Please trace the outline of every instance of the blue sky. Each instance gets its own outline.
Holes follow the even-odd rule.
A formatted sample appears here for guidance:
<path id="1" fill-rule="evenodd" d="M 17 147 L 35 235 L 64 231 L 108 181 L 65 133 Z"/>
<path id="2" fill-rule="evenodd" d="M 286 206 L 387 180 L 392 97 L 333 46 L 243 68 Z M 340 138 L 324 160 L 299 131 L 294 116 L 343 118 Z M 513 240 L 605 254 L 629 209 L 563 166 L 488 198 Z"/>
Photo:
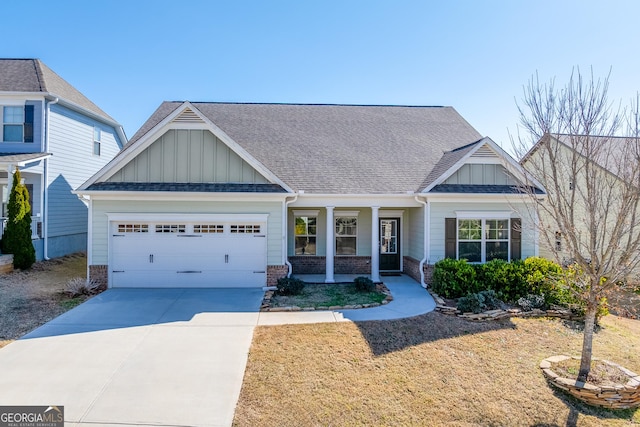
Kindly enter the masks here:
<path id="1" fill-rule="evenodd" d="M 449 105 L 455 107 L 477 130 L 509 149 L 508 130 L 514 133 L 519 119 L 515 100 L 521 100 L 522 88 L 536 71 L 544 81 L 555 77 L 558 83 L 566 82 L 574 65 L 603 77 L 611 70 L 610 97 L 628 102 L 640 88 L 640 31 L 637 24 L 640 1 L 506 1 L 367 1 L 349 0 L 243 1 L 87 0 L 75 1 L 34 0 L 4 4 L 0 56 L 11 58 L 39 58 L 122 124 L 130 138 L 163 100 L 424 105 Z"/>

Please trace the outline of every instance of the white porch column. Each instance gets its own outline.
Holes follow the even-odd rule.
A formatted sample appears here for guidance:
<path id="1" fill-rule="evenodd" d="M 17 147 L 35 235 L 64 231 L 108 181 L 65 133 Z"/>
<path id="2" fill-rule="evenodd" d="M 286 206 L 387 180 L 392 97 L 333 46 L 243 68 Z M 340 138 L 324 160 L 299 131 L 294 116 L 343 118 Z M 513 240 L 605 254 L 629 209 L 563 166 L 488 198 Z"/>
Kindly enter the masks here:
<path id="1" fill-rule="evenodd" d="M 376 206 L 371 207 L 372 212 L 372 216 L 371 249 L 372 250 L 371 257 L 371 280 L 375 282 L 379 282 L 380 280 L 379 264 L 380 248 L 380 238 L 379 231 L 380 233 L 379 220 L 379 208 L 380 207 Z"/>
<path id="2" fill-rule="evenodd" d="M 327 213 L 326 228 L 326 272 L 325 283 L 334 283 L 334 255 L 335 249 L 334 234 L 335 230 L 334 213 L 334 206 L 327 206 L 326 209 Z"/>
<path id="3" fill-rule="evenodd" d="M 9 199 L 9 196 L 11 193 L 13 182 L 13 174 L 15 171 L 15 166 L 12 164 L 8 164 L 7 167 L 8 174 L 7 179 L 7 189 L 8 193 L 7 198 L 7 203 Z"/>

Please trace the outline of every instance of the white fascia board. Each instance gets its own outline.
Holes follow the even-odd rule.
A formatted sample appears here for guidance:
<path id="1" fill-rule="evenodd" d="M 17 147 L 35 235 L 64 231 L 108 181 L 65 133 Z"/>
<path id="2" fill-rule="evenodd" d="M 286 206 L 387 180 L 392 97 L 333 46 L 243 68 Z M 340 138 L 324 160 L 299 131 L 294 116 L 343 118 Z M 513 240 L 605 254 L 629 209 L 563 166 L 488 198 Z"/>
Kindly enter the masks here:
<path id="1" fill-rule="evenodd" d="M 257 222 L 266 223 L 270 214 L 204 214 L 182 213 L 156 213 L 152 214 L 146 213 L 121 213 L 117 212 L 113 213 L 108 212 L 106 215 L 109 221 L 129 221 L 152 222 L 162 221 L 171 222 L 194 222 L 198 221 L 219 222 Z"/>
<path id="2" fill-rule="evenodd" d="M 273 201 L 282 202 L 290 194 L 286 193 L 234 193 L 228 192 L 224 193 L 214 192 L 165 192 L 155 191 L 151 192 L 137 191 L 90 191 L 76 190 L 71 193 L 84 196 L 88 196 L 94 200 L 125 200 L 148 201 L 170 201 L 174 200 L 197 201 Z"/>
<path id="3" fill-rule="evenodd" d="M 209 125 L 210 131 L 240 157 L 260 173 L 272 182 L 278 184 L 290 193 L 294 193 L 293 189 L 292 189 L 265 166 L 250 154 L 214 123 L 210 119 L 200 112 L 197 108 L 187 101 L 185 108 L 189 107 L 195 113 L 204 121 Z"/>
<path id="4" fill-rule="evenodd" d="M 415 193 L 411 192 L 406 194 L 311 194 L 305 193 L 298 196 L 297 200 L 288 206 L 292 208 L 315 208 L 327 206 L 332 206 L 336 208 L 363 207 L 379 207 L 380 209 L 391 208 L 419 207 L 423 206 L 415 201 Z"/>
<path id="5" fill-rule="evenodd" d="M 22 167 L 28 164 L 38 162 L 44 159 L 48 158 L 52 156 L 52 154 L 48 153 L 46 153 L 41 156 L 27 160 L 19 161 L 18 162 L 12 161 L 14 162 L 8 161 L 2 161 L 0 157 L 0 167 L 8 167 L 9 165 Z M 29 153 L 24 153 L 27 154 Z"/>
<path id="6" fill-rule="evenodd" d="M 6 102 L 12 100 L 24 101 L 31 100 L 43 100 L 47 94 L 46 92 L 19 92 L 5 91 L 0 93 L 0 104 L 5 105 L 11 105 Z"/>
<path id="7" fill-rule="evenodd" d="M 122 126 L 117 122 L 112 119 L 96 113 L 81 106 L 73 102 L 67 100 L 63 97 L 52 93 L 47 93 L 48 97 L 55 98 L 59 99 L 58 104 L 79 112 L 84 115 L 101 122 L 109 125 L 115 128 L 117 128 Z"/>

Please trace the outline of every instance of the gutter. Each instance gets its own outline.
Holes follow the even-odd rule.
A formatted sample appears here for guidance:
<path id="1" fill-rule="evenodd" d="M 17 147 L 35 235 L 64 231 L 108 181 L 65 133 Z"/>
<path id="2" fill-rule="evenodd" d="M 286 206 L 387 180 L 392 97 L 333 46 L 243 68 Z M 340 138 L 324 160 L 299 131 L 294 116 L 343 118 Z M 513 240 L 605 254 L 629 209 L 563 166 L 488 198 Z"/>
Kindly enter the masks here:
<path id="1" fill-rule="evenodd" d="M 287 251 L 288 235 L 288 229 L 287 225 L 288 215 L 288 205 L 294 202 L 298 199 L 298 194 L 296 193 L 291 200 L 287 200 L 286 196 L 283 205 L 282 221 L 283 241 L 282 247 L 283 259 L 284 263 L 288 268 L 287 278 L 291 277 L 292 271 L 292 266 L 288 259 Z"/>
<path id="2" fill-rule="evenodd" d="M 429 242 L 430 228 L 430 202 L 427 200 L 420 200 L 418 195 L 415 196 L 415 201 L 423 205 L 424 206 L 423 227 L 423 258 L 419 264 L 419 269 L 421 281 L 420 285 L 424 288 L 428 288 L 425 283 L 424 264 L 428 261 L 430 254 Z"/>
<path id="3" fill-rule="evenodd" d="M 48 214 L 49 199 L 48 188 L 48 167 L 49 157 L 44 160 L 43 174 L 44 186 L 43 193 L 44 197 L 43 228 L 43 256 L 44 260 L 49 260 L 48 253 L 48 223 L 49 219 Z M 44 152 L 49 153 L 50 125 L 50 106 L 58 103 L 59 99 L 57 96 L 55 99 L 48 102 L 46 106 L 45 118 L 46 122 L 45 133 Z"/>

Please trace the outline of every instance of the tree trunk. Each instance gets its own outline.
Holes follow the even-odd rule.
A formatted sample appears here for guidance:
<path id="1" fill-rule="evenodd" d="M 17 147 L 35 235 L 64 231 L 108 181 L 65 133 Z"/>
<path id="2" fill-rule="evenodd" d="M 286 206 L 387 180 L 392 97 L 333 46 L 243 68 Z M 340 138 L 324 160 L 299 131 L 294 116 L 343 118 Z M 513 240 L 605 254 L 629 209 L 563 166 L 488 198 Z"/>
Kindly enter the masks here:
<path id="1" fill-rule="evenodd" d="M 595 323 L 596 316 L 599 304 L 589 301 L 585 313 L 583 340 L 580 368 L 577 380 L 582 382 L 586 382 L 590 371 L 592 356 L 592 346 Z"/>

